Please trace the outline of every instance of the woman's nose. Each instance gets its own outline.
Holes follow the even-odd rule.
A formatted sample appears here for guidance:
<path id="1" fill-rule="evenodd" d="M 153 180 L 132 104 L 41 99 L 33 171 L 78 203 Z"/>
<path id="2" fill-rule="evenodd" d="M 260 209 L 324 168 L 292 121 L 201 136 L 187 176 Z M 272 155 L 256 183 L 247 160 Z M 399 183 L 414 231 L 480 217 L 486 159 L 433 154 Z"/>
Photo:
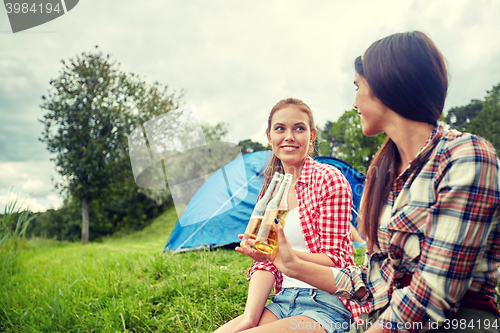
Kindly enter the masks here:
<path id="1" fill-rule="evenodd" d="M 287 131 L 286 133 L 285 140 L 289 141 L 293 141 L 294 140 L 293 131 Z"/>
<path id="2" fill-rule="evenodd" d="M 353 108 L 357 110 L 358 108 L 355 102 L 353 104 Z"/>

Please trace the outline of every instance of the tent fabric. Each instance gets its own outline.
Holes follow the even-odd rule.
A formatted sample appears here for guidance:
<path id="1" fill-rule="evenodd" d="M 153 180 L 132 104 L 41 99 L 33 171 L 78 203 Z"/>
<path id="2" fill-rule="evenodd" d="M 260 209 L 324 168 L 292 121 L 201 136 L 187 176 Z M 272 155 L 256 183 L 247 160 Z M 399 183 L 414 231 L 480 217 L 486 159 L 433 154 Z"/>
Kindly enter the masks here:
<path id="1" fill-rule="evenodd" d="M 364 183 L 366 176 L 364 175 L 350 164 L 340 159 L 333 157 L 319 156 L 314 159 L 321 163 L 332 165 L 339 169 L 344 176 L 350 184 L 353 196 L 353 201 L 352 224 L 357 228 L 357 217 L 360 207 L 361 198 L 363 193 L 364 187 Z"/>
<path id="2" fill-rule="evenodd" d="M 262 187 L 262 174 L 272 156 L 272 151 L 261 151 L 247 154 L 234 160 L 215 172 L 201 187 L 191 200 L 188 206 L 176 225 L 166 245 L 164 250 L 182 251 L 202 248 L 206 246 L 217 247 L 239 242 L 237 235 L 244 232 L 250 216 L 257 201 L 258 196 Z M 218 180 L 222 177 L 224 172 L 229 184 L 247 185 L 242 191 L 248 190 L 246 197 L 233 208 L 227 210 L 228 200 L 227 189 Z M 192 224 L 188 222 L 193 219 L 199 220 L 197 215 L 206 213 L 207 209 L 212 209 L 213 213 L 205 220 Z M 241 158 L 244 162 L 244 173 L 241 167 Z M 233 196 L 238 195 L 235 190 Z M 217 211 L 220 206 L 222 210 Z"/>
<path id="3" fill-rule="evenodd" d="M 204 248 L 212 248 L 225 246 L 239 242 L 237 235 L 244 233 L 245 229 L 262 187 L 262 174 L 272 156 L 272 151 L 261 151 L 243 155 L 229 163 L 214 173 L 201 187 L 188 204 L 186 210 L 177 223 L 163 251 L 170 251 L 179 252 Z M 350 183 L 353 194 L 353 217 L 352 223 L 356 226 L 356 217 L 362 193 L 365 176 L 349 164 L 339 159 L 332 157 L 319 156 L 315 158 L 318 162 L 332 165 L 339 169 Z M 236 205 L 229 208 L 227 189 L 219 181 L 224 172 L 229 184 L 239 184 L 243 190 L 248 192 L 244 199 Z M 189 223 L 190 219 L 199 221 L 199 215 L 206 216 L 207 211 L 211 213 L 208 218 L 196 223 Z M 245 168 L 243 173 L 242 163 L 240 159 L 243 159 Z"/>

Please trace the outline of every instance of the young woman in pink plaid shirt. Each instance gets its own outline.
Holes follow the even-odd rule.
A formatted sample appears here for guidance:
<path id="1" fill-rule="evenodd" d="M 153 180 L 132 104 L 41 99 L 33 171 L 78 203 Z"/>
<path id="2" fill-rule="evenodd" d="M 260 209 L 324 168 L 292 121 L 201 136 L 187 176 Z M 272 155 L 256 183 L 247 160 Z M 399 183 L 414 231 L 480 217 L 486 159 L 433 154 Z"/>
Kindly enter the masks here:
<path id="1" fill-rule="evenodd" d="M 423 33 L 416 31 L 391 35 L 372 44 L 363 55 L 355 60 L 355 83 L 357 90 L 354 106 L 359 112 L 364 134 L 369 136 L 384 132 L 388 137 L 372 162 L 368 173 L 361 209 L 361 222 L 367 241 L 367 252 L 364 266 L 351 266 L 341 269 L 322 266 L 304 260 L 291 251 L 281 226 L 276 226 L 279 237 L 279 255 L 268 258 L 283 272 L 331 293 L 343 296 L 371 309 L 366 324 L 351 327 L 352 332 L 447 332 L 500 332 L 500 315 L 496 301 L 500 270 L 500 196 L 499 161 L 494 148 L 485 140 L 477 136 L 452 130 L 438 121 L 443 110 L 448 84 L 447 73 L 444 58 L 431 40 Z"/>
<path id="2" fill-rule="evenodd" d="M 316 162 L 307 154 L 312 153 L 316 130 L 311 112 L 308 106 L 299 100 L 290 98 L 281 101 L 274 106 L 269 116 L 266 134 L 273 151 L 273 156 L 266 170 L 262 193 L 266 190 L 274 171 L 293 174 L 294 178 L 288 200 L 289 210 L 285 227 L 285 233 L 290 240 L 295 254 L 303 260 L 325 266 L 343 268 L 354 264 L 351 234 L 351 223 L 352 194 L 349 184 L 340 171 L 332 166 Z M 362 309 L 357 305 L 320 290 L 306 283 L 283 274 L 262 254 L 253 250 L 248 246 L 236 250 L 251 257 L 255 260 L 247 275 L 250 281 L 247 301 L 244 314 L 230 321 L 221 327 L 215 332 L 280 332 L 297 330 L 303 332 L 343 332 L 353 318 L 358 316 Z M 274 284 L 273 301 L 266 306 L 266 302 Z"/>

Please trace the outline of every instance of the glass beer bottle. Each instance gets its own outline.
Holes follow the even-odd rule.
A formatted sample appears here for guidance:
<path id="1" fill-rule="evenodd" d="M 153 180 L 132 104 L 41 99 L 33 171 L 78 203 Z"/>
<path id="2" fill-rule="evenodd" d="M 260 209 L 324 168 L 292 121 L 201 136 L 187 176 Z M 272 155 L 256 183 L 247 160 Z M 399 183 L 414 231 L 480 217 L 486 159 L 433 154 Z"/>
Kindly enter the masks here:
<path id="1" fill-rule="evenodd" d="M 267 206 L 272 197 L 276 193 L 275 189 L 279 188 L 279 184 L 280 184 L 283 178 L 283 174 L 276 171 L 265 193 L 261 198 L 256 204 L 252 213 L 244 234 L 242 239 L 240 243 L 240 247 L 244 247 L 249 239 L 255 239 L 261 224 Z"/>
<path id="2" fill-rule="evenodd" d="M 274 220 L 277 218 L 281 226 L 284 227 L 288 211 L 288 197 L 294 175 L 289 174 L 285 174 L 284 179 L 281 184 L 278 192 L 274 198 L 268 203 L 263 220 L 254 245 L 256 249 L 265 254 L 271 254 L 275 252 L 278 247 L 278 237 L 273 227 L 275 223 Z"/>

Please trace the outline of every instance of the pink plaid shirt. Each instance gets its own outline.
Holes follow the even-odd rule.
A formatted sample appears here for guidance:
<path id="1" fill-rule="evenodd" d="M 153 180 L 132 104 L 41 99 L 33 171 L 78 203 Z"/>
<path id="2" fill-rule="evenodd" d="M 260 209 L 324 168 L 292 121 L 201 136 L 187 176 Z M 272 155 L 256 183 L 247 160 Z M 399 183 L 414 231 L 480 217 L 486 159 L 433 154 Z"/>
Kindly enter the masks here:
<path id="1" fill-rule="evenodd" d="M 295 187 L 298 203 L 300 222 L 306 245 L 311 253 L 321 253 L 327 255 L 338 269 L 354 265 L 352 241 L 350 226 L 352 202 L 352 192 L 348 182 L 338 169 L 330 165 L 320 163 L 315 161 L 308 156 Z M 279 293 L 283 279 L 281 272 L 270 262 L 255 262 L 248 271 L 247 277 L 248 281 L 256 270 L 265 270 L 271 272 L 275 277 L 275 284 L 274 293 Z M 354 319 L 358 319 L 361 312 L 368 312 L 368 309 L 348 300 L 340 298 L 347 309 L 351 311 Z"/>

